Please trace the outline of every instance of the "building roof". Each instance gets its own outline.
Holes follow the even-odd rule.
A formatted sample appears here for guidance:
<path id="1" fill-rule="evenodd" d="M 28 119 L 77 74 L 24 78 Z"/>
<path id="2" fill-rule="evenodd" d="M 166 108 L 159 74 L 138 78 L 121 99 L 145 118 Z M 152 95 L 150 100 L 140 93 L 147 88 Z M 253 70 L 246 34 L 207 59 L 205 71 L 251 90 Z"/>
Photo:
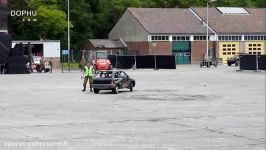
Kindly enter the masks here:
<path id="1" fill-rule="evenodd" d="M 219 9 L 215 8 L 209 8 L 209 20 L 209 25 L 216 33 L 221 34 L 265 34 L 266 32 L 266 26 L 265 28 L 266 22 L 266 8 L 244 8 L 249 14 L 240 14 L 235 13 L 223 14 Z M 198 16 L 206 22 L 206 12 L 206 8 L 202 8 L 196 7 L 198 8 L 191 8 Z"/>
<path id="2" fill-rule="evenodd" d="M 99 48 L 103 48 L 103 47 L 107 49 L 125 48 L 127 47 L 125 43 L 119 39 L 117 40 L 101 39 L 89 39 L 89 42 L 94 46 L 92 47 Z"/>
<path id="3" fill-rule="evenodd" d="M 127 9 L 148 32 L 152 34 L 184 34 L 205 34 L 206 32 L 206 27 L 205 27 L 201 25 L 201 21 L 188 9 L 174 8 L 129 8 Z"/>

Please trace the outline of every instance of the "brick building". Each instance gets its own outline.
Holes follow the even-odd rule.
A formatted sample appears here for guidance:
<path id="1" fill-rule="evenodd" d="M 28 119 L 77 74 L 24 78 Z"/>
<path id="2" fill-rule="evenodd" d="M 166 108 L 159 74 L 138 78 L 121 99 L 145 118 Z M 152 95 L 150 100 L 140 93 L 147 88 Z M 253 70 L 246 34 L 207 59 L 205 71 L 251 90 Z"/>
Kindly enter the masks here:
<path id="1" fill-rule="evenodd" d="M 107 50 L 109 54 L 117 54 L 121 55 L 126 54 L 127 46 L 121 39 L 112 40 L 104 39 L 89 39 L 87 43 L 85 44 L 84 49 L 84 50 L 88 51 L 95 50 Z"/>
<path id="2" fill-rule="evenodd" d="M 124 43 L 126 43 L 128 50 L 128 54 L 147 55 L 175 55 L 177 64 L 184 64 L 195 63 L 201 60 L 206 53 L 207 41 L 206 43 L 207 33 L 206 8 L 191 8 L 187 9 L 173 8 L 128 8 L 124 13 L 117 23 L 109 33 L 109 39 L 122 39 Z M 225 62 L 227 58 L 238 53 L 259 54 L 265 54 L 266 29 L 265 28 L 266 8 L 245 8 L 223 7 L 219 7 L 215 8 L 209 8 L 209 16 L 208 37 L 209 41 L 208 45 L 209 53 L 213 57 L 221 58 Z"/>

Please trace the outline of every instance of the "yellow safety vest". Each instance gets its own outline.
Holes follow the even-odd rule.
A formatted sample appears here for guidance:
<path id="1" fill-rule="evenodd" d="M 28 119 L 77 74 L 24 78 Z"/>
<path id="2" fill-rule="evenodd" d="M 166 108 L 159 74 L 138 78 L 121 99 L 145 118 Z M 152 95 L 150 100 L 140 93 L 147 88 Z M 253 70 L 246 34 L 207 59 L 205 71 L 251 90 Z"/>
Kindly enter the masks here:
<path id="1" fill-rule="evenodd" d="M 93 67 L 91 65 L 89 69 L 88 67 L 88 76 L 92 77 L 93 75 Z"/>
<path id="2" fill-rule="evenodd" d="M 84 76 L 88 76 L 89 74 L 89 69 L 86 65 L 84 68 Z"/>
<path id="3" fill-rule="evenodd" d="M 86 65 L 84 68 L 84 76 L 88 76 L 92 77 L 93 75 L 93 67 L 91 66 L 88 68 Z"/>

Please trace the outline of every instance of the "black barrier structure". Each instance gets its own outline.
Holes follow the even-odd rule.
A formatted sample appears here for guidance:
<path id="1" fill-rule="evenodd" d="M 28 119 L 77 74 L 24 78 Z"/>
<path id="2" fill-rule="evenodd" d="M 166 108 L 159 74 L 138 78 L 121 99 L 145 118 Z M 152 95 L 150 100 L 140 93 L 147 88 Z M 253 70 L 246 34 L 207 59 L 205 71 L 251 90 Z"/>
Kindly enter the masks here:
<path id="1" fill-rule="evenodd" d="M 115 55 L 108 55 L 108 59 L 109 59 L 111 63 L 114 68 L 119 68 L 115 65 L 117 65 L 117 57 L 119 56 Z"/>
<path id="2" fill-rule="evenodd" d="M 266 70 L 266 55 L 259 55 L 258 58 L 258 69 L 261 70 Z"/>
<path id="3" fill-rule="evenodd" d="M 257 66 L 256 57 L 258 56 L 254 55 L 241 55 L 239 56 L 240 60 L 240 70 L 257 70 Z"/>
<path id="4" fill-rule="evenodd" d="M 116 64 L 117 68 L 126 69 L 128 69 L 133 68 L 133 67 L 135 63 L 135 56 L 117 56 L 117 60 Z"/>
<path id="5" fill-rule="evenodd" d="M 158 56 L 158 55 L 154 58 L 156 58 L 156 68 L 159 69 L 176 69 L 176 67 L 175 56 Z"/>
<path id="6" fill-rule="evenodd" d="M 142 69 L 176 69 L 175 56 L 157 55 L 149 55 L 135 56 L 123 55 L 125 56 L 112 55 L 108 55 L 108 58 L 111 62 L 114 68 L 125 69 L 137 68 Z"/>
<path id="7" fill-rule="evenodd" d="M 155 68 L 156 64 L 155 66 L 155 57 L 152 55 L 148 55 L 146 56 L 136 56 L 136 68 L 145 68 L 143 69 L 147 68 L 145 69 L 151 68 Z"/>
<path id="8" fill-rule="evenodd" d="M 114 68 L 125 69 L 129 69 L 133 68 L 133 67 L 135 63 L 135 56 L 126 56 L 112 55 L 108 55 L 108 59 L 109 59 Z"/>

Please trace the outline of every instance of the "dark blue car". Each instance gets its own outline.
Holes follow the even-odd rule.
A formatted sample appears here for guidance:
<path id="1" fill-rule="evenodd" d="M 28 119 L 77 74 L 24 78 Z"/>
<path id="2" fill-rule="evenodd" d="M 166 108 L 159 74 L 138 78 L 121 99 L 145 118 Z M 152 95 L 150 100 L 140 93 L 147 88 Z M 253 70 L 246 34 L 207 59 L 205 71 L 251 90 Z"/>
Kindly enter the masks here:
<path id="1" fill-rule="evenodd" d="M 100 71 L 97 71 L 93 79 L 92 87 L 94 91 L 94 93 L 98 94 L 100 91 L 101 90 L 111 90 L 114 92 L 112 93 L 118 94 L 120 89 L 126 88 L 130 90 L 132 92 L 136 84 L 135 80 L 129 77 L 124 71 L 110 70 L 104 70 Z"/>

